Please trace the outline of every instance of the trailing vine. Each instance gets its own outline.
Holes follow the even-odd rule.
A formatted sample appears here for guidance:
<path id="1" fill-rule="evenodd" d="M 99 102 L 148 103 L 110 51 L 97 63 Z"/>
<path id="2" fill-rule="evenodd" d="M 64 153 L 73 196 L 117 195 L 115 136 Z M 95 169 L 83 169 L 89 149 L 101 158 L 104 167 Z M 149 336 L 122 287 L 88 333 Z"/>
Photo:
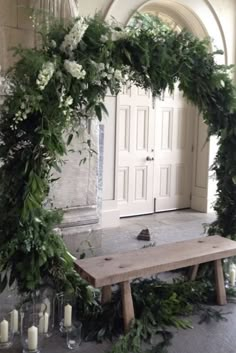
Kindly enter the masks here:
<path id="1" fill-rule="evenodd" d="M 160 281 L 157 277 L 143 280 L 137 280 L 132 283 L 132 290 L 135 314 L 135 319 L 128 334 L 124 335 L 122 328 L 122 311 L 121 296 L 119 291 L 115 291 L 113 294 L 112 302 L 102 306 L 98 303 L 86 314 L 80 312 L 79 316 L 83 323 L 86 340 L 94 340 L 101 342 L 106 339 L 113 340 L 119 336 L 119 340 L 115 343 L 111 349 L 111 353 L 139 353 L 143 352 L 148 353 L 155 352 L 162 353 L 167 352 L 167 347 L 171 344 L 173 335 L 170 328 L 185 329 L 192 328 L 192 322 L 188 319 L 189 315 L 197 315 L 199 318 L 199 325 L 203 322 L 209 323 L 213 320 L 217 321 L 222 320 L 226 320 L 225 313 L 218 311 L 211 307 L 205 305 L 215 303 L 215 291 L 211 281 L 183 281 L 183 279 L 179 279 L 170 284 Z M 145 341 L 147 348 L 143 350 L 143 344 Z"/>

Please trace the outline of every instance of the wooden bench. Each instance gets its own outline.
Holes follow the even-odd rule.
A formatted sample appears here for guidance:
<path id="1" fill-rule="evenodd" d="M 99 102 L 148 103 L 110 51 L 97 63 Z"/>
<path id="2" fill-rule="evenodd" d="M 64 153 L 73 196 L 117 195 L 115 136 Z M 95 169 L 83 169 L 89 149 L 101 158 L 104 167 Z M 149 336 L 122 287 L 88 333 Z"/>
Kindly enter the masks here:
<path id="1" fill-rule="evenodd" d="M 131 322 L 134 318 L 134 311 L 130 283 L 129 281 L 136 278 L 145 277 L 163 272 L 191 266 L 192 271 L 189 279 L 194 280 L 197 274 L 198 265 L 207 262 L 214 261 L 216 288 L 217 300 L 217 304 L 222 305 L 227 303 L 221 259 L 236 255 L 236 242 L 219 236 L 210 236 L 179 242 L 166 244 L 155 247 L 150 247 L 123 253 L 113 254 L 109 256 L 102 256 L 90 258 L 82 260 L 76 260 L 76 267 L 81 276 L 96 288 L 102 287 L 102 302 L 110 301 L 111 297 L 111 285 L 119 283 L 121 287 L 122 298 L 124 327 L 127 332 Z"/>

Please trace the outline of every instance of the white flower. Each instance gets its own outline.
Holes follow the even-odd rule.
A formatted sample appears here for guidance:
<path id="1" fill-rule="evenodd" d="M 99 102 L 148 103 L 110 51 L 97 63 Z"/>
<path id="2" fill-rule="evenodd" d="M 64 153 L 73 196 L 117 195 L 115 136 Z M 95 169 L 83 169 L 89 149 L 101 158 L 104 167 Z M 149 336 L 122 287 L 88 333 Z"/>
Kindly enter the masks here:
<path id="1" fill-rule="evenodd" d="M 115 70 L 114 75 L 115 79 L 121 81 L 123 77 L 121 70 L 117 70 L 119 69 Z"/>
<path id="2" fill-rule="evenodd" d="M 111 38 L 112 41 L 117 41 L 119 40 L 127 37 L 127 32 L 121 30 L 119 31 L 113 29 L 112 31 Z"/>
<path id="3" fill-rule="evenodd" d="M 101 35 L 100 40 L 103 44 L 104 43 L 108 41 L 108 36 L 106 35 Z"/>
<path id="4" fill-rule="evenodd" d="M 52 48 L 56 48 L 57 44 L 55 40 L 51 40 L 51 46 Z"/>
<path id="5" fill-rule="evenodd" d="M 103 63 L 98 63 L 97 66 L 98 70 L 101 71 L 105 70 L 105 64 Z"/>
<path id="6" fill-rule="evenodd" d="M 43 64 L 41 71 L 40 71 L 37 79 L 36 82 L 40 90 L 44 90 L 44 89 L 47 85 L 52 77 L 55 71 L 55 64 L 51 62 L 47 62 Z"/>
<path id="7" fill-rule="evenodd" d="M 78 44 L 81 40 L 88 26 L 86 23 L 84 18 L 82 17 L 77 20 L 69 33 L 65 36 L 64 40 L 61 45 L 60 49 L 65 52 L 68 51 L 66 50 L 72 51 L 77 48 Z"/>
<path id="8" fill-rule="evenodd" d="M 67 72 L 71 74 L 74 77 L 78 79 L 84 79 L 86 74 L 86 72 L 83 68 L 82 65 L 78 64 L 76 61 L 72 61 L 66 60 L 65 59 L 64 66 Z"/>
<path id="9" fill-rule="evenodd" d="M 69 95 L 66 99 L 64 104 L 66 105 L 64 106 L 71 106 L 73 103 L 73 98 L 70 96 Z"/>

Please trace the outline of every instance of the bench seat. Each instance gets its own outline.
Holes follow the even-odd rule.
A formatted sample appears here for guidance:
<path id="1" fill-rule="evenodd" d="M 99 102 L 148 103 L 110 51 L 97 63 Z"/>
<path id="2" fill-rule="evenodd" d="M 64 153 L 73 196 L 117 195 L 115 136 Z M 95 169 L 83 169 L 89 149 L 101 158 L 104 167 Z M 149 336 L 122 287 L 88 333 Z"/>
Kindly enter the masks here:
<path id="1" fill-rule="evenodd" d="M 207 262 L 214 261 L 216 282 L 217 302 L 220 306 L 226 304 L 226 298 L 221 259 L 236 255 L 236 242 L 216 235 L 166 244 L 154 247 L 148 247 L 123 253 L 113 254 L 109 256 L 101 256 L 75 261 L 76 267 L 81 276 L 96 288 L 103 287 L 103 303 L 111 299 L 111 285 L 120 283 L 122 296 L 124 324 L 126 331 L 128 330 L 130 323 L 134 317 L 133 303 L 129 281 L 136 278 L 145 277 L 159 273 L 191 266 L 193 270 L 191 274 L 191 280 L 195 279 L 197 273 L 198 265 Z"/>

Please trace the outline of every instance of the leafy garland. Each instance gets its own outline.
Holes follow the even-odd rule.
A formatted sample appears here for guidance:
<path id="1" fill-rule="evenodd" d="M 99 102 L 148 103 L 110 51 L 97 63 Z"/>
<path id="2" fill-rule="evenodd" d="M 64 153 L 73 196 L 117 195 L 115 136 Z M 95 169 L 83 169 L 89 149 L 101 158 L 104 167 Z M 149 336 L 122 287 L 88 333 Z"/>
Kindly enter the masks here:
<path id="1" fill-rule="evenodd" d="M 80 135 L 82 125 L 86 125 L 95 115 L 100 121 L 105 107 L 103 103 L 108 88 L 114 94 L 119 92 L 122 83 L 128 80 L 146 89 L 151 89 L 154 95 L 159 95 L 167 88 L 172 92 L 177 81 L 186 98 L 197 106 L 209 128 L 209 135 L 216 134 L 219 138 L 219 150 L 213 168 L 217 175 L 218 199 L 215 206 L 218 216 L 210 231 L 234 238 L 236 233 L 236 157 L 234 151 L 236 139 L 235 121 L 236 117 L 235 92 L 226 67 L 215 63 L 214 56 L 220 52 L 209 53 L 208 42 L 199 40 L 186 31 L 177 33 L 170 29 L 157 18 L 145 15 L 138 15 L 130 26 L 123 28 L 115 24 L 111 26 L 96 17 L 92 19 L 79 18 L 70 24 L 54 23 L 48 32 L 42 34 L 42 47 L 38 49 L 16 49 L 19 60 L 9 73 L 11 91 L 2 108 L 0 127 L 0 159 L 2 163 L 0 170 L 0 250 L 1 290 L 9 282 L 10 286 L 16 279 L 19 290 L 23 292 L 35 290 L 44 283 L 51 282 L 59 289 L 74 290 L 81 281 L 73 268 L 73 263 L 62 241 L 54 231 L 55 225 L 60 222 L 60 211 L 46 208 L 45 201 L 48 195 L 50 184 L 54 181 L 52 170 L 59 169 L 60 160 L 67 150 L 64 135 L 68 134 L 68 145 L 74 136 Z"/>
<path id="2" fill-rule="evenodd" d="M 100 343 L 105 339 L 114 340 L 115 337 L 119 336 L 119 340 L 112 346 L 111 353 L 141 353 L 144 341 L 149 348 L 144 353 L 164 353 L 171 342 L 173 335 L 168 327 L 174 327 L 178 329 L 187 329 L 192 328 L 192 323 L 187 317 L 190 315 L 199 315 L 199 325 L 203 322 L 208 323 L 212 321 L 226 320 L 225 315 L 226 314 L 204 304 L 211 304 L 215 302 L 215 292 L 214 287 L 210 281 L 203 280 L 199 281 L 185 281 L 181 278 L 175 280 L 171 284 L 160 281 L 158 278 L 154 277 L 143 280 L 137 280 L 132 283 L 132 290 L 135 314 L 136 318 L 128 334 L 123 335 L 121 295 L 119 291 L 114 291 L 113 295 L 112 302 L 102 306 L 98 302 L 91 308 L 89 312 L 80 311 L 79 316 L 83 323 L 86 340 L 95 340 Z"/>
<path id="3" fill-rule="evenodd" d="M 145 89 L 151 89 L 154 96 L 159 95 L 167 89 L 172 91 L 177 81 L 186 98 L 197 106 L 209 128 L 209 135 L 216 134 L 219 141 L 219 148 L 213 167 L 217 177 L 217 191 L 218 197 L 215 207 L 218 219 L 210 227 L 209 234 L 217 233 L 236 240 L 236 156 L 234 151 L 236 143 L 236 102 L 234 88 L 229 75 L 229 68 L 216 64 L 214 57 L 221 52 L 209 53 L 209 42 L 199 40 L 186 31 L 178 33 L 174 32 L 156 18 L 145 15 L 138 15 L 128 27 L 124 28 L 116 24 L 110 26 L 97 17 L 90 19 L 79 18 L 67 25 L 55 22 L 47 33 L 42 33 L 42 47 L 38 49 L 17 49 L 18 61 L 8 74 L 10 85 L 10 94 L 6 99 L 2 107 L 0 125 L 0 263 L 0 291 L 16 282 L 19 292 L 32 292 L 44 285 L 52 285 L 58 290 L 75 292 L 83 305 L 81 311 L 99 318 L 96 302 L 96 292 L 81 279 L 74 269 L 73 261 L 62 240 L 55 231 L 55 226 L 59 224 L 62 218 L 61 211 L 47 208 L 47 201 L 50 185 L 54 180 L 53 169 L 60 170 L 60 162 L 74 136 L 81 136 L 81 126 L 87 126 L 94 116 L 100 121 L 105 107 L 103 103 L 108 88 L 115 95 L 127 80 Z M 173 324 L 186 325 L 173 318 L 179 314 L 185 312 L 175 296 L 176 287 L 170 287 L 172 296 L 167 297 L 168 307 L 173 308 L 168 322 L 160 322 L 151 315 L 159 301 L 148 301 L 155 285 L 151 281 L 133 286 L 134 300 L 140 311 L 129 335 L 120 340 L 113 352 L 127 352 L 127 346 L 135 352 L 140 352 L 141 341 L 151 337 L 151 331 L 157 332 L 161 328 L 165 343 L 169 342 L 168 335 L 162 326 Z M 186 286 L 183 298 L 187 299 L 192 288 Z M 203 301 L 201 288 L 196 286 L 196 293 Z M 159 317 L 168 319 L 168 310 Z M 167 287 L 163 284 L 157 287 L 163 290 Z M 88 138 L 87 143 L 91 149 L 91 142 Z M 102 326 L 98 332 L 105 332 Z M 65 143 L 65 133 L 69 137 Z"/>

